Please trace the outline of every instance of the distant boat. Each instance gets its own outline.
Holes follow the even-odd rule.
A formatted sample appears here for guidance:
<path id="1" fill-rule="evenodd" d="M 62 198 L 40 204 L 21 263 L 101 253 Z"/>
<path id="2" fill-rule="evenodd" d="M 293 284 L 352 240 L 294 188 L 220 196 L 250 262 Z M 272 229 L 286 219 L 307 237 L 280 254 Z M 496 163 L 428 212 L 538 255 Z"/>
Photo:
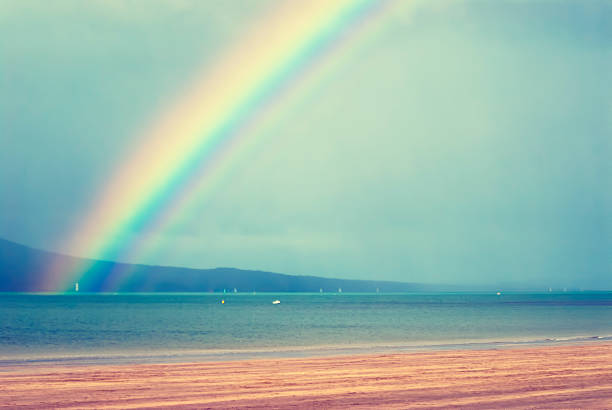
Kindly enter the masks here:
<path id="1" fill-rule="evenodd" d="M 75 284 L 75 292 L 78 292 L 79 290 L 79 284 L 77 281 Z"/>
<path id="2" fill-rule="evenodd" d="M 275 304 L 280 304 L 280 300 L 275 300 L 271 303 L 273 304 L 277 305 Z"/>

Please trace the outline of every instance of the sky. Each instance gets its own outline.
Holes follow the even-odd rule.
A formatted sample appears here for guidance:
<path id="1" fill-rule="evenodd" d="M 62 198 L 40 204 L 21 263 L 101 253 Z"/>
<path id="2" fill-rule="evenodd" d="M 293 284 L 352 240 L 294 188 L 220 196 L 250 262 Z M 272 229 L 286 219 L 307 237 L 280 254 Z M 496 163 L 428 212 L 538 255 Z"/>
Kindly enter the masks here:
<path id="1" fill-rule="evenodd" d="M 316 276 L 448 284 L 612 289 L 612 24 L 612 3 L 605 1 L 405 1 L 371 27 L 367 27 L 341 44 L 351 52 L 331 51 L 319 61 L 330 66 L 298 87 L 287 87 L 278 103 L 270 106 L 266 121 L 243 132 L 244 150 L 228 154 L 216 180 L 193 189 L 183 206 L 163 226 L 120 233 L 142 244 L 141 250 L 118 256 L 121 261 L 205 268 L 223 266 Z M 146 143 L 147 130 L 192 87 L 198 77 L 248 38 L 282 3 L 278 1 L 151 1 L 1 0 L 0 13 L 0 237 L 34 247 L 87 257 L 103 256 L 74 244 L 92 239 L 79 237 L 79 230 L 117 170 L 135 148 Z"/>

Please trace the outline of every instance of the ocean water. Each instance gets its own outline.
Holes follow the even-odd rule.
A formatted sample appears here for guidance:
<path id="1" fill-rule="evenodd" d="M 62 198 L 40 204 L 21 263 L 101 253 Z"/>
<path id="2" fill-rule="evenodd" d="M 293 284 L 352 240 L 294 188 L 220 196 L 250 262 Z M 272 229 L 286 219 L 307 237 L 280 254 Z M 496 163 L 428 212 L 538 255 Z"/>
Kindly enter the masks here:
<path id="1" fill-rule="evenodd" d="M 92 362 L 220 360 L 272 356 L 289 356 L 384 351 L 459 348 L 482 348 L 512 345 L 612 340 L 612 292 L 582 293 L 506 293 L 499 295 L 493 293 L 385 294 L 68 294 L 0 294 L 0 364 L 30 363 L 43 361 Z M 277 298 L 281 303 L 271 304 Z"/>

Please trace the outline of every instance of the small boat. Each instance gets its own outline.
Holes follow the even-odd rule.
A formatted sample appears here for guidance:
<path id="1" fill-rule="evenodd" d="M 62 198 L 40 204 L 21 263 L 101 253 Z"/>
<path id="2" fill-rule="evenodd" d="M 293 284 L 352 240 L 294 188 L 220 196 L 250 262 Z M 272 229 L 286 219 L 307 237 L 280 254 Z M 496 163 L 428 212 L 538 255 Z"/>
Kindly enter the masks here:
<path id="1" fill-rule="evenodd" d="M 271 303 L 273 304 L 277 305 L 275 304 L 280 304 L 280 300 L 275 300 Z"/>

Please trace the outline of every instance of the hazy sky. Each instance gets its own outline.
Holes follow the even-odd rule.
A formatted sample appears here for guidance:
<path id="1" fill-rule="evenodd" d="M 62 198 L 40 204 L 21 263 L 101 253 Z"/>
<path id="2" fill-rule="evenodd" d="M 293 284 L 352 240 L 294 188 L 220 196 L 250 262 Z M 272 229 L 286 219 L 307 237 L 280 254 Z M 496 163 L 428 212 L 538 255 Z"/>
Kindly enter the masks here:
<path id="1" fill-rule="evenodd" d="M 290 100 L 288 109 L 211 195 L 194 195 L 189 210 L 154 235 L 155 248 L 133 262 L 200 267 L 225 266 L 347 278 L 382 279 L 436 283 L 498 284 L 525 283 L 535 286 L 612 288 L 612 2 L 603 1 L 418 1 L 387 22 L 384 30 L 361 47 L 305 99 Z M 246 35 L 246 28 L 279 4 L 272 1 L 0 1 L 0 237 L 37 247 L 71 253 L 63 244 L 134 139 L 168 103 L 185 90 L 194 74 Z"/>

